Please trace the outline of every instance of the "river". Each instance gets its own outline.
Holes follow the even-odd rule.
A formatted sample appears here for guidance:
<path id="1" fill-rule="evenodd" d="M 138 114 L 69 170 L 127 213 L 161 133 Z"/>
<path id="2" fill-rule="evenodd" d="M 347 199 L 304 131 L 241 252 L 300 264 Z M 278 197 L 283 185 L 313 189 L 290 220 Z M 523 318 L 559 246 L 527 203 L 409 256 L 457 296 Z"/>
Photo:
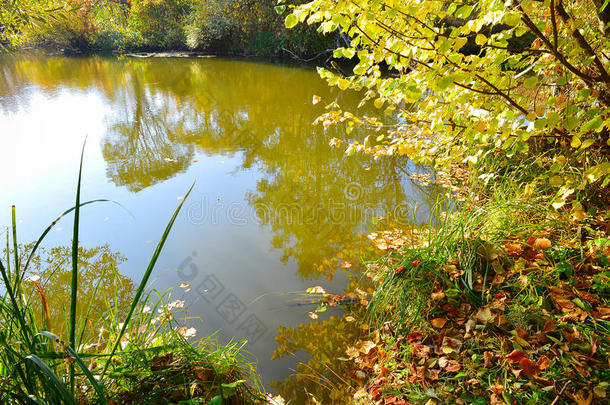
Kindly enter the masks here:
<path id="1" fill-rule="evenodd" d="M 137 283 L 172 213 L 193 182 L 194 189 L 174 227 L 153 274 L 151 287 L 163 292 L 171 290 L 169 299 L 185 299 L 197 337 L 216 332 L 220 342 L 248 338 L 245 348 L 256 359 L 264 384 L 285 379 L 309 354 L 303 351 L 271 361 L 278 327 L 314 322 L 306 316 L 315 306 L 303 305 L 301 292 L 316 284 L 334 293 L 343 293 L 349 277 L 336 254 L 369 229 L 374 216 L 403 213 L 415 202 L 425 208 L 432 197 L 426 189 L 411 182 L 406 173 L 414 167 L 400 159 L 375 159 L 364 155 L 348 156 L 327 144 L 332 137 L 346 138 L 344 128 L 311 125 L 332 100 L 357 111 L 358 94 L 331 90 L 313 69 L 248 61 L 194 58 L 65 57 L 32 55 L 4 55 L 0 61 L 0 227 L 10 225 L 10 204 L 16 204 L 21 242 L 33 242 L 53 218 L 73 205 L 81 146 L 85 140 L 82 200 L 105 198 L 121 204 L 98 203 L 82 208 L 80 244 L 88 249 L 104 245 L 128 259 L 120 267 L 120 272 Z M 69 246 L 71 239 L 71 217 L 55 225 L 44 246 Z M 424 220 L 428 212 L 421 208 L 416 220 Z M 340 312 L 336 308 L 321 315 L 321 319 Z M 313 95 L 321 97 L 321 102 L 313 106 Z M 349 137 L 360 138 L 364 135 L 356 131 Z"/>

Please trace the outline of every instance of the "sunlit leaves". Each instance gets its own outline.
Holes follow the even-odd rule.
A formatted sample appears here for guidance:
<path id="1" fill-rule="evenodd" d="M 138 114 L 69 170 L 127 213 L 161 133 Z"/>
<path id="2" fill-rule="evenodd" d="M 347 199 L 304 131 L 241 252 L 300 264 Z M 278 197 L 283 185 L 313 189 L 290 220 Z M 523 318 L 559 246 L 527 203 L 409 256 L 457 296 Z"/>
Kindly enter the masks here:
<path id="1" fill-rule="evenodd" d="M 541 166 L 543 177 L 552 178 L 552 186 L 567 190 L 586 190 L 588 184 L 607 178 L 610 174 L 601 165 L 594 175 L 583 176 L 592 164 L 590 152 L 607 162 L 607 154 L 599 153 L 607 142 L 610 123 L 610 65 L 604 57 L 610 49 L 610 41 L 596 23 L 596 9 L 588 2 L 559 3 L 552 17 L 549 3 L 527 0 L 513 6 L 490 0 L 481 0 L 474 4 L 440 3 L 405 0 L 386 2 L 350 2 L 319 0 L 295 7 L 294 16 L 310 24 L 322 24 L 332 20 L 349 38 L 351 48 L 337 48 L 334 58 L 351 58 L 357 60 L 352 77 L 344 77 L 345 72 L 323 70 L 320 75 L 331 85 L 344 89 L 364 90 L 363 103 L 372 103 L 396 119 L 396 125 L 361 119 L 359 124 L 376 134 L 377 143 L 351 139 L 346 146 L 348 153 L 363 152 L 376 155 L 407 154 L 413 161 L 441 166 L 464 162 L 479 166 L 482 158 L 498 151 L 504 156 L 525 158 L 534 151 L 547 150 L 569 158 L 572 171 L 561 176 L 547 172 L 549 166 Z M 336 123 L 355 122 L 354 115 L 336 108 L 327 113 L 322 121 L 326 127 Z M 388 74 L 382 74 L 381 65 L 388 66 Z"/>

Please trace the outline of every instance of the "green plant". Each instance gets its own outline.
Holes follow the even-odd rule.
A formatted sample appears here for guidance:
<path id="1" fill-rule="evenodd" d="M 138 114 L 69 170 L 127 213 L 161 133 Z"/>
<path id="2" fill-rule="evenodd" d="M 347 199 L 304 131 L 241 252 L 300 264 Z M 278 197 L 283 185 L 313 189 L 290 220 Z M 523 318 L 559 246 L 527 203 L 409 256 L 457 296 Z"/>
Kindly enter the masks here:
<path id="1" fill-rule="evenodd" d="M 115 298 L 102 294 L 107 304 L 78 303 L 83 261 L 80 254 L 90 258 L 96 254 L 85 250 L 78 243 L 81 207 L 104 200 L 81 202 L 80 196 L 84 151 L 83 147 L 76 191 L 75 205 L 53 221 L 34 244 L 20 249 L 17 237 L 17 219 L 15 207 L 12 208 L 11 247 L 7 230 L 6 263 L 0 258 L 0 271 L 5 291 L 0 300 L 0 348 L 0 403 L 75 404 L 83 401 L 107 404 L 111 397 L 129 396 L 138 390 L 125 382 L 138 376 L 140 383 L 147 381 L 161 382 L 184 394 L 184 399 L 193 398 L 195 394 L 209 399 L 219 392 L 228 398 L 251 392 L 241 379 L 242 371 L 238 343 L 210 350 L 213 345 L 212 336 L 202 340 L 193 348 L 184 337 L 187 331 L 185 327 L 178 328 L 171 310 L 163 302 L 164 295 L 158 294 L 153 301 L 150 293 L 145 293 L 146 285 L 184 201 L 176 208 L 160 240 L 141 281 L 135 291 L 127 310 Z M 26 277 L 32 267 L 41 268 L 40 246 L 48 233 L 65 215 L 74 212 L 72 247 L 53 251 L 64 263 L 66 253 L 71 263 L 69 287 L 70 303 L 68 313 L 58 317 L 66 319 L 66 337 L 51 331 L 60 328 L 58 318 L 52 316 L 44 286 L 36 278 Z M 115 259 L 111 258 L 93 289 L 92 296 L 96 297 L 105 272 L 117 270 L 112 266 Z M 163 319 L 155 319 L 144 310 L 144 303 L 163 313 Z M 170 356 L 176 361 L 155 368 L 154 363 L 164 356 Z M 190 392 L 189 387 L 197 382 L 203 389 Z M 35 305 L 36 295 L 41 299 L 41 305 Z M 167 375 L 182 376 L 177 381 Z M 97 317 L 92 316 L 95 311 L 100 311 Z M 198 370 L 205 374 L 205 378 L 198 374 Z M 56 274 L 59 266 L 50 272 Z M 34 313 L 38 307 L 41 315 Z M 100 329 L 100 334 L 91 332 Z"/>

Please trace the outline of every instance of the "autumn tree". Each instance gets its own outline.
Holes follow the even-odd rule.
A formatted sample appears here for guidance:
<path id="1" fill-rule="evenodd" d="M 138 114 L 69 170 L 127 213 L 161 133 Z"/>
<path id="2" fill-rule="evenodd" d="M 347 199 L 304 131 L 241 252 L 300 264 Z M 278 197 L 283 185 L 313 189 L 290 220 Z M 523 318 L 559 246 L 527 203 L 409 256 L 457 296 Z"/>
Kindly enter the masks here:
<path id="1" fill-rule="evenodd" d="M 289 28 L 302 22 L 317 24 L 324 33 L 339 31 L 349 37 L 349 46 L 334 50 L 335 57 L 355 60 L 353 70 L 347 74 L 337 70 L 318 69 L 331 86 L 362 91 L 364 102 L 372 102 L 377 108 L 394 117 L 396 124 L 388 126 L 371 117 L 362 117 L 334 106 L 319 120 L 326 126 L 340 121 L 349 127 L 364 126 L 370 131 L 366 139 L 351 139 L 346 152 L 359 151 L 376 155 L 405 155 L 414 161 L 442 166 L 459 163 L 476 167 L 479 175 L 492 179 L 513 168 L 508 163 L 528 159 L 539 167 L 539 176 L 528 180 L 531 186 L 545 187 L 554 194 L 554 204 L 557 209 L 572 200 L 575 211 L 583 210 L 580 202 L 590 201 L 593 196 L 601 196 L 610 181 L 609 140 L 610 118 L 610 45 L 608 0 L 535 0 L 514 1 L 482 0 L 469 2 L 408 0 L 316 0 L 292 9 L 285 22 Z"/>

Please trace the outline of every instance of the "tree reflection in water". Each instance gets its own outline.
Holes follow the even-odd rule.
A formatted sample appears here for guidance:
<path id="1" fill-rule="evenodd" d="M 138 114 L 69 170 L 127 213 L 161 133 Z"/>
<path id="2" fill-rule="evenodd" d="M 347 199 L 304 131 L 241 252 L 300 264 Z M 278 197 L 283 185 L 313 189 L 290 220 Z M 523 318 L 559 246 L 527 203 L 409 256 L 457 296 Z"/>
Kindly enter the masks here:
<path id="1" fill-rule="evenodd" d="M 92 337 L 97 336 L 101 326 L 112 318 L 124 319 L 135 294 L 135 286 L 131 279 L 119 273 L 118 266 L 126 260 L 119 252 L 114 252 L 106 245 L 89 249 L 79 246 L 79 280 L 77 302 L 77 315 L 80 323 L 88 316 L 84 331 L 82 342 L 90 342 Z M 61 246 L 48 249 L 41 249 L 30 265 L 30 279 L 37 282 L 24 283 L 30 287 L 30 301 L 38 310 L 34 312 L 38 326 L 48 321 L 49 330 L 59 336 L 67 336 L 68 317 L 70 312 L 71 260 L 71 247 Z M 46 299 L 49 318 L 45 319 L 42 296 Z M 26 247 L 25 251 L 31 250 L 31 245 Z M 41 289 L 36 288 L 37 283 Z M 79 330 L 83 327 L 81 323 Z"/>
<path id="2" fill-rule="evenodd" d="M 370 247 L 361 237 L 375 216 L 397 214 L 404 221 L 411 201 L 419 201 L 432 206 L 441 189 L 419 187 L 409 179 L 408 172 L 421 169 L 398 157 L 375 160 L 365 155 L 347 156 L 327 144 L 332 137 L 346 138 L 342 127 L 323 128 L 311 124 L 324 110 L 323 104 L 337 100 L 342 105 L 355 110 L 359 100 L 358 94 L 334 91 L 308 69 L 291 69 L 265 64 L 221 60 L 177 59 L 140 60 L 127 58 L 111 59 L 95 57 L 79 59 L 53 58 L 15 58 L 3 63 L 1 89 L 7 98 L 19 93 L 20 76 L 50 92 L 66 86 L 84 90 L 93 88 L 107 99 L 112 111 L 107 118 L 108 128 L 101 145 L 109 179 L 118 186 L 137 192 L 164 181 L 188 169 L 197 154 L 239 157 L 238 171 L 250 169 L 261 175 L 254 190 L 246 192 L 246 200 L 259 217 L 261 224 L 271 230 L 273 247 L 282 251 L 282 261 L 297 263 L 299 276 L 305 281 L 323 277 L 332 278 L 339 262 L 349 256 L 355 261 Z M 303 349 L 313 356 L 308 365 L 300 365 L 296 375 L 274 386 L 289 397 L 304 398 L 303 386 L 334 403 L 338 392 L 332 388 L 348 376 L 344 364 L 336 358 L 344 356 L 345 345 L 359 334 L 357 328 L 336 317 L 294 328 L 279 328 L 277 357 Z M 106 246 L 83 252 L 83 295 L 98 304 L 115 289 L 121 293 L 115 298 L 120 307 L 134 289 L 130 281 L 116 272 L 108 293 L 89 297 L 101 265 L 123 260 L 118 254 L 112 254 Z M 60 266 L 46 287 L 57 322 L 61 324 L 69 282 L 67 268 Z M 313 95 L 321 96 L 323 102 L 312 107 L 311 102 Z M 360 269 L 353 266 L 350 277 L 357 281 Z M 60 247 L 49 253 L 59 259 L 63 253 Z M 376 110 L 361 111 L 359 115 L 376 115 Z M 364 138 L 364 133 L 352 133 L 351 138 Z"/>

